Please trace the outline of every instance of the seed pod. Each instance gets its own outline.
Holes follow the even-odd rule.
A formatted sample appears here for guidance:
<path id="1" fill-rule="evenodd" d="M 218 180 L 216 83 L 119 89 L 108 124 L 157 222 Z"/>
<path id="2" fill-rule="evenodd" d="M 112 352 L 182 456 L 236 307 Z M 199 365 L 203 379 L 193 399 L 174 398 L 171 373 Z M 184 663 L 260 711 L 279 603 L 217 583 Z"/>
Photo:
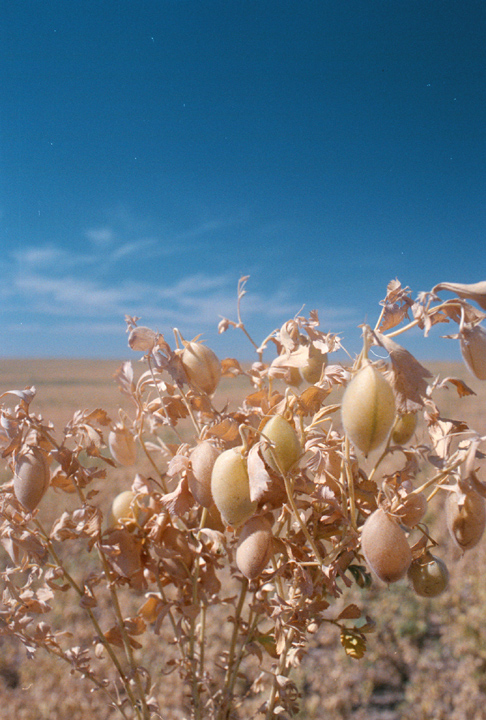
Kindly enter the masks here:
<path id="1" fill-rule="evenodd" d="M 418 558 L 412 562 L 408 571 L 408 576 L 417 595 L 424 597 L 437 597 L 445 591 L 448 585 L 449 579 L 449 573 L 446 564 L 439 558 L 431 554 L 430 552 L 426 552 L 424 556 Z"/>
<path id="2" fill-rule="evenodd" d="M 484 499 L 474 490 L 471 489 L 466 492 L 458 491 L 451 492 L 448 497 L 446 503 L 446 514 L 447 526 L 452 537 L 457 547 L 464 551 L 471 549 L 479 543 L 484 532 L 486 524 L 486 509 Z"/>
<path id="3" fill-rule="evenodd" d="M 396 582 L 405 576 L 412 561 L 412 557 L 405 533 L 394 518 L 387 514 L 383 509 L 379 508 L 368 517 L 362 528 L 361 541 L 361 547 L 366 560 L 369 566 L 379 579 L 387 583 Z"/>
<path id="4" fill-rule="evenodd" d="M 197 445 L 192 451 L 190 456 L 192 471 L 188 473 L 188 480 L 189 488 L 193 496 L 200 505 L 209 509 L 213 501 L 211 493 L 211 477 L 214 464 L 217 458 L 220 453 L 217 447 L 209 441 L 205 440 Z"/>
<path id="5" fill-rule="evenodd" d="M 257 502 L 252 502 L 250 497 L 249 480 L 245 459 L 242 454 L 244 448 L 236 447 L 225 451 L 218 456 L 213 467 L 211 482 L 211 490 L 214 501 L 224 521 L 231 526 L 237 527 L 241 525 L 253 515 L 257 506 Z"/>
<path id="6" fill-rule="evenodd" d="M 417 424 L 417 412 L 408 412 L 398 416 L 392 430 L 392 440 L 395 445 L 405 445 L 412 437 L 415 431 Z"/>
<path id="7" fill-rule="evenodd" d="M 306 364 L 300 368 L 300 373 L 305 381 L 311 384 L 319 383 L 323 369 L 327 363 L 327 354 L 322 352 L 312 344 L 309 347 L 309 358 Z"/>
<path id="8" fill-rule="evenodd" d="M 132 504 L 134 497 L 134 493 L 129 489 L 118 494 L 113 501 L 111 510 L 112 516 L 115 522 L 126 520 L 134 520 L 134 514 Z"/>
<path id="9" fill-rule="evenodd" d="M 395 401 L 392 388 L 380 372 L 370 365 L 365 365 L 350 382 L 343 396 L 341 411 L 342 420 L 345 431 L 355 446 L 366 455 L 384 442 L 392 428 L 395 418 Z"/>
<path id="10" fill-rule="evenodd" d="M 254 517 L 247 521 L 241 530 L 236 553 L 236 563 L 241 573 L 246 577 L 251 580 L 259 576 L 267 564 L 271 556 L 272 548 L 272 535 L 270 522 L 262 517 Z"/>
<path id="11" fill-rule="evenodd" d="M 185 371 L 189 382 L 194 388 L 203 393 L 210 395 L 214 393 L 221 377 L 221 364 L 215 353 L 209 348 L 202 343 L 194 342 L 187 342 L 185 346 L 181 359 Z"/>
<path id="12" fill-rule="evenodd" d="M 14 469 L 14 479 L 13 484 L 15 496 L 26 510 L 33 512 L 40 502 L 49 485 L 50 479 L 50 474 L 49 467 L 45 454 L 37 447 L 29 446 L 26 450 L 17 456 Z"/>
<path id="13" fill-rule="evenodd" d="M 110 432 L 108 438 L 108 443 L 110 451 L 115 461 L 124 466 L 129 467 L 135 464 L 137 456 L 137 451 L 135 439 L 131 431 L 124 424 L 118 424 Z"/>
<path id="14" fill-rule="evenodd" d="M 142 351 L 144 352 L 152 350 L 157 339 L 157 335 L 154 331 L 147 327 L 141 326 L 137 326 L 131 330 L 128 339 L 128 343 L 131 349 L 135 351 Z"/>
<path id="15" fill-rule="evenodd" d="M 290 468 L 299 458 L 302 453 L 300 442 L 296 432 L 292 425 L 284 418 L 280 415 L 274 415 L 265 425 L 262 429 L 262 433 L 275 444 L 271 449 L 268 447 L 262 449 L 262 455 L 266 463 L 275 471 L 280 473 L 281 469 L 285 474 Z M 273 455 L 277 459 L 278 465 L 275 463 Z"/>
<path id="16" fill-rule="evenodd" d="M 472 374 L 477 378 L 481 380 L 486 380 L 486 331 L 480 324 L 472 327 L 463 327 L 460 334 L 460 347 L 462 355 L 466 365 Z"/>

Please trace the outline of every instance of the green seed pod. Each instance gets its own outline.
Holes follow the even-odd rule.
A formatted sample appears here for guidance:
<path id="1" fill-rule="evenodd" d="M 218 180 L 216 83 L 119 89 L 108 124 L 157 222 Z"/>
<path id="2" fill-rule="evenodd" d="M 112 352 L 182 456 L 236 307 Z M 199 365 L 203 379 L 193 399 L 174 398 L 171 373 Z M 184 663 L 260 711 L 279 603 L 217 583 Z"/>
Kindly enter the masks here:
<path id="1" fill-rule="evenodd" d="M 236 447 L 225 451 L 219 455 L 214 464 L 211 479 L 211 492 L 215 503 L 224 521 L 234 527 L 240 526 L 254 514 L 257 506 L 257 502 L 252 502 L 250 496 L 249 479 L 245 460 L 242 453 L 243 447 Z"/>
<path id="2" fill-rule="evenodd" d="M 408 571 L 408 576 L 417 595 L 424 597 L 437 597 L 445 591 L 448 585 L 449 575 L 446 564 L 440 559 L 427 552 L 424 556 L 413 561 Z"/>
<path id="3" fill-rule="evenodd" d="M 274 447 L 271 449 L 267 447 L 262 450 L 262 455 L 266 463 L 276 472 L 280 472 L 279 467 L 286 473 L 290 468 L 299 458 L 302 453 L 300 442 L 296 432 L 292 425 L 284 418 L 280 415 L 274 415 L 265 425 L 262 429 L 262 434 L 274 443 Z M 273 455 L 275 455 L 278 465 L 274 461 Z"/>
<path id="4" fill-rule="evenodd" d="M 344 394 L 341 409 L 342 422 L 346 433 L 355 446 L 366 455 L 384 442 L 389 434 L 395 419 L 395 402 L 393 390 L 382 374 L 371 365 L 365 365 L 350 382 Z"/>
<path id="5" fill-rule="evenodd" d="M 369 566 L 379 579 L 387 583 L 396 582 L 405 576 L 411 564 L 412 557 L 405 533 L 394 518 L 386 513 L 383 509 L 379 508 L 369 516 L 363 526 L 361 536 L 361 547 L 366 560 Z"/>

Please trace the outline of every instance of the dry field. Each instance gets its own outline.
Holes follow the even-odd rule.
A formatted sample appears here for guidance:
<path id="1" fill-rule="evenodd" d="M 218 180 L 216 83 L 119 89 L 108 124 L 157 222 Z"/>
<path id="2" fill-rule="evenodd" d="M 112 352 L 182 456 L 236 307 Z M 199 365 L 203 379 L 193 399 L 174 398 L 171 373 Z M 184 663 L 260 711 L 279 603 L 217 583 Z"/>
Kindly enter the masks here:
<path id="1" fill-rule="evenodd" d="M 347 657 L 340 645 L 338 632 L 329 625 L 312 637 L 309 654 L 295 675 L 302 697 L 302 718 L 320 720 L 478 720 L 485 718 L 486 688 L 486 588 L 482 574 L 486 561 L 486 539 L 462 558 L 452 546 L 445 532 L 438 498 L 431 516 L 426 519 L 440 545 L 438 552 L 450 569 L 450 588 L 436 600 L 419 599 L 403 580 L 388 589 L 375 581 L 370 589 L 345 594 L 342 603 L 357 602 L 376 622 L 376 632 L 370 636 L 367 655 L 359 661 Z M 86 720 L 91 717 L 107 720 L 117 717 L 83 681 L 66 673 L 66 668 L 40 653 L 34 661 L 26 660 L 24 650 L 11 639 L 0 638 L 0 720 Z M 129 411 L 129 406 L 118 390 L 112 376 L 120 363 L 112 361 L 48 360 L 0 360 L 0 392 L 35 385 L 38 392 L 31 409 L 61 428 L 76 410 L 102 407 L 114 418 L 121 403 Z M 451 375 L 463 378 L 477 394 L 460 400 L 452 391 L 443 391 L 439 403 L 444 416 L 462 418 L 486 435 L 486 384 L 470 378 L 461 366 L 429 364 L 428 368 L 444 377 Z M 85 627 L 81 609 L 66 602 L 66 607 L 57 608 L 53 624 L 76 634 L 88 644 L 91 638 L 90 627 Z M 183 692 L 175 676 L 161 677 L 166 720 L 185 718 Z M 106 509 L 111 495 L 130 485 L 131 477 L 127 470 L 116 469 L 100 489 L 99 502 Z M 155 639 L 149 650 L 150 667 L 154 674 L 164 670 L 164 650 L 172 639 L 168 633 Z M 42 512 L 47 516 L 66 498 L 50 489 Z M 226 381 L 224 387 L 229 403 L 241 394 L 241 382 Z M 72 565 L 88 574 L 90 558 L 75 556 L 73 547 Z M 222 641 L 219 618 L 212 618 L 211 634 L 216 645 Z"/>

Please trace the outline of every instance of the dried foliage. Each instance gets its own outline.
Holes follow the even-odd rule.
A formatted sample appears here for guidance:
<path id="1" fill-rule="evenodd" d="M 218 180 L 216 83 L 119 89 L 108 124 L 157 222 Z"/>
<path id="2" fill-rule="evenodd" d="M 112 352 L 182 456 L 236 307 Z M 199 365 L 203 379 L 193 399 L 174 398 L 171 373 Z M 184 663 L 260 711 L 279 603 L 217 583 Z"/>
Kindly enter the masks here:
<path id="1" fill-rule="evenodd" d="M 131 401 L 132 411 L 112 420 L 103 409 L 77 411 L 60 433 L 34 410 L 35 387 L 3 393 L 0 411 L 0 448 L 11 477 L 0 489 L 0 541 L 5 551 L 0 618 L 0 636 L 16 638 L 30 658 L 42 650 L 57 657 L 67 670 L 84 678 L 122 718 L 162 718 L 173 672 L 185 683 L 188 714 L 197 719 L 226 720 L 244 715 L 246 703 L 259 697 L 258 713 L 267 719 L 297 714 L 300 694 L 294 676 L 320 626 L 332 627 L 349 658 L 363 658 L 374 623 L 355 602 L 342 602 L 348 588 L 393 583 L 408 574 L 419 597 L 434 597 L 445 590 L 449 573 L 442 560 L 430 551 L 438 544 L 422 520 L 435 497 L 447 498 L 447 526 L 456 545 L 463 553 L 478 543 L 484 531 L 486 486 L 480 475 L 482 436 L 465 422 L 443 417 L 434 396 L 444 384 L 456 390 L 459 399 L 473 393 L 460 378 L 435 378 L 394 338 L 417 326 L 427 335 L 435 323 L 456 323 L 459 331 L 448 336 L 460 342 L 468 368 L 483 380 L 484 314 L 468 302 L 475 301 L 484 309 L 485 283 L 470 285 L 442 283 L 413 301 L 409 289 L 391 281 L 375 328 L 363 327 L 363 352 L 348 366 L 330 359 L 342 346 L 339 336 L 320 330 L 317 312 L 295 317 L 256 344 L 240 317 L 247 277 L 238 286 L 237 321 L 222 318 L 218 331 L 240 330 L 247 336 L 258 357 L 249 368 L 234 358 L 220 359 L 196 337 L 187 342 L 176 329 L 174 347 L 159 333 L 138 324 L 138 318 L 126 317 L 130 349 L 143 354 L 144 371 L 137 378 L 131 363 L 126 361 L 114 375 L 120 390 Z M 50 620 L 54 607 L 65 604 L 70 596 L 90 629 L 81 640 Z M 132 489 L 114 497 L 111 515 L 104 517 L 99 500 L 118 464 L 134 470 Z M 231 408 L 217 395 L 220 378 L 245 378 L 249 389 L 239 407 Z M 144 654 L 150 637 L 172 637 L 164 649 L 162 669 L 149 668 Z M 58 516 L 45 523 L 41 506 L 49 486 L 57 493 Z M 208 618 L 216 616 L 226 649 L 211 646 Z M 83 547 L 90 561 L 80 568 L 69 561 L 72 544 Z M 369 350 L 375 344 L 388 352 L 389 362 L 371 362 Z M 453 291 L 458 297 L 441 302 L 437 292 Z M 417 416 L 425 432 L 425 442 L 415 434 Z M 136 472 L 141 457 L 151 472 Z M 342 389 L 346 388 L 344 417 L 340 414 Z"/>

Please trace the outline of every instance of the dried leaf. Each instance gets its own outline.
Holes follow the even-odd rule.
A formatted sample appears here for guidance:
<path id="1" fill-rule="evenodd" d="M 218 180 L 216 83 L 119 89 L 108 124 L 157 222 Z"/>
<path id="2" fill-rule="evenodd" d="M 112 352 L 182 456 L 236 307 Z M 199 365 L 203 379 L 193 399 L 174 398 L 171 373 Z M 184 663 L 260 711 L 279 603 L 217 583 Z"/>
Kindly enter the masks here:
<path id="1" fill-rule="evenodd" d="M 366 651 L 366 639 L 362 636 L 347 629 L 342 629 L 340 639 L 345 650 L 346 654 L 355 659 L 361 659 L 364 655 Z"/>
<path id="2" fill-rule="evenodd" d="M 468 300 L 473 300 L 482 308 L 486 311 L 486 281 L 482 281 L 480 282 L 471 284 L 451 283 L 445 282 L 437 284 L 431 291 L 434 294 L 444 290 L 455 293 L 459 297 Z"/>
<path id="3" fill-rule="evenodd" d="M 161 497 L 161 503 L 170 514 L 182 517 L 187 513 L 194 504 L 194 499 L 189 489 L 187 477 L 183 477 L 175 490 Z"/>
<path id="4" fill-rule="evenodd" d="M 424 379 L 433 375 L 417 361 L 412 354 L 392 340 L 378 332 L 374 332 L 374 336 L 378 344 L 386 349 L 390 356 L 392 367 L 391 382 L 396 395 L 398 413 L 414 412 L 423 407 L 425 398 L 427 394 L 427 383 Z"/>
<path id="5" fill-rule="evenodd" d="M 354 604 L 350 604 L 342 610 L 336 619 L 338 620 L 349 619 L 357 619 L 361 617 L 361 611 L 358 606 Z"/>

